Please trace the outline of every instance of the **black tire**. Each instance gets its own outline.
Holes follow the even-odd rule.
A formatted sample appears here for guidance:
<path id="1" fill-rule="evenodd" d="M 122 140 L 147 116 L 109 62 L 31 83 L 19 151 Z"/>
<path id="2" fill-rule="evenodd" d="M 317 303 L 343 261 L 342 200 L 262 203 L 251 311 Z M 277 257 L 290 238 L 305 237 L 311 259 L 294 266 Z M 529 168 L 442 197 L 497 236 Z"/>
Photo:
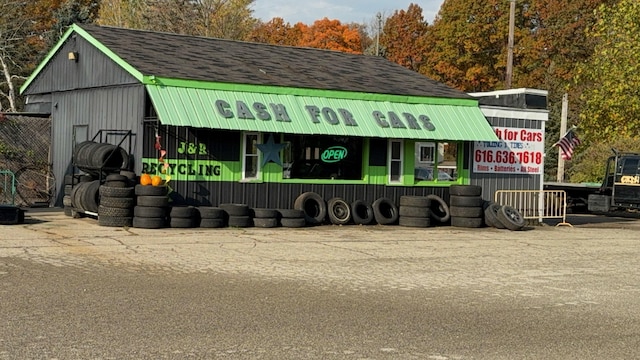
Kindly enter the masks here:
<path id="1" fill-rule="evenodd" d="M 482 207 L 462 207 L 450 206 L 450 213 L 452 218 L 456 217 L 475 218 L 483 218 L 484 214 Z"/>
<path id="2" fill-rule="evenodd" d="M 238 216 L 232 215 L 234 216 L 229 216 L 228 221 L 228 223 L 227 221 L 229 227 L 235 227 L 242 228 L 251 227 L 253 224 L 252 218 L 249 216 Z"/>
<path id="3" fill-rule="evenodd" d="M 306 222 L 305 218 L 284 218 L 280 219 L 280 222 L 283 227 L 292 228 L 299 228 L 304 227 L 306 226 Z"/>
<path id="4" fill-rule="evenodd" d="M 297 219 L 301 218 L 305 218 L 305 214 L 304 211 L 300 210 L 292 209 L 278 209 L 278 213 L 279 213 L 281 218 Z"/>
<path id="5" fill-rule="evenodd" d="M 440 223 L 446 223 L 450 221 L 450 211 L 449 207 L 443 199 L 439 196 L 432 194 L 426 196 L 430 198 L 431 202 L 430 211 L 431 209 L 431 218 L 436 221 Z"/>
<path id="6" fill-rule="evenodd" d="M 411 196 L 405 195 L 400 197 L 399 207 L 405 206 L 418 207 L 429 207 L 431 202 L 429 198 L 425 196 Z"/>
<path id="7" fill-rule="evenodd" d="M 482 207 L 484 200 L 479 196 L 458 196 L 452 195 L 450 198 L 450 207 Z"/>
<path id="8" fill-rule="evenodd" d="M 374 213 L 374 217 L 377 223 L 381 225 L 388 225 L 395 224 L 398 220 L 399 215 L 397 207 L 393 201 L 388 198 L 379 198 L 373 202 L 372 206 Z"/>
<path id="9" fill-rule="evenodd" d="M 207 219 L 224 219 L 224 210 L 218 207 L 198 207 L 197 209 L 199 213 L 202 220 Z"/>
<path id="10" fill-rule="evenodd" d="M 70 195 L 73 188 L 73 186 L 71 185 L 65 185 L 64 188 L 64 195 Z"/>
<path id="11" fill-rule="evenodd" d="M 135 195 L 142 196 L 166 196 L 168 193 L 168 188 L 166 185 L 158 186 L 147 185 L 135 184 Z"/>
<path id="12" fill-rule="evenodd" d="M 222 209 L 223 209 L 226 214 L 231 217 L 232 216 L 244 216 L 248 217 L 250 215 L 249 206 L 245 204 L 229 203 L 225 203 L 218 206 Z"/>
<path id="13" fill-rule="evenodd" d="M 132 171 L 126 170 L 121 170 L 120 173 L 120 175 L 122 175 L 126 177 L 129 181 L 135 180 L 137 177 L 136 173 Z"/>
<path id="14" fill-rule="evenodd" d="M 510 206 L 503 205 L 497 213 L 497 220 L 508 229 L 513 231 L 517 231 L 522 229 L 525 225 L 525 221 L 521 214 L 514 208 Z"/>
<path id="15" fill-rule="evenodd" d="M 124 198 L 118 197 L 112 197 L 102 196 L 100 199 L 100 204 L 106 207 L 123 208 L 133 208 L 135 204 L 135 201 L 133 197 Z"/>
<path id="16" fill-rule="evenodd" d="M 73 216 L 73 208 L 70 206 L 64 206 L 63 208 L 63 212 L 65 216 L 69 216 L 69 217 Z"/>
<path id="17" fill-rule="evenodd" d="M 338 197 L 330 199 L 327 203 L 327 214 L 329 219 L 332 224 L 337 225 L 343 225 L 347 224 L 351 221 L 352 217 L 352 212 L 350 204 L 343 199 Z"/>
<path id="18" fill-rule="evenodd" d="M 178 218 L 196 218 L 197 216 L 197 212 L 195 207 L 191 206 L 174 206 L 169 209 L 169 216 L 171 219 Z"/>
<path id="19" fill-rule="evenodd" d="M 104 186 L 112 187 L 117 188 L 126 188 L 130 187 L 129 182 L 127 181 L 106 181 L 104 184 Z"/>
<path id="20" fill-rule="evenodd" d="M 373 209 L 371 205 L 362 200 L 355 200 L 351 205 L 351 212 L 352 218 L 355 224 L 360 225 L 368 225 L 372 223 L 374 219 L 374 214 Z"/>
<path id="21" fill-rule="evenodd" d="M 139 206 L 162 207 L 167 207 L 168 205 L 168 198 L 165 196 L 138 196 L 137 199 L 137 205 Z"/>
<path id="22" fill-rule="evenodd" d="M 129 197 L 133 197 L 134 193 L 134 187 L 114 187 L 105 185 L 101 185 L 99 190 L 100 196 L 115 197 L 122 197 L 120 198 Z"/>
<path id="23" fill-rule="evenodd" d="M 113 181 L 121 181 L 125 182 L 129 179 L 127 177 L 118 173 L 119 174 L 110 174 L 106 176 L 105 180 L 106 182 Z"/>
<path id="24" fill-rule="evenodd" d="M 457 196 L 482 196 L 482 190 L 481 186 L 475 185 L 451 185 L 449 189 L 450 195 Z"/>
<path id="25" fill-rule="evenodd" d="M 107 216 L 98 216 L 98 225 L 102 226 L 115 227 L 133 227 L 133 217 Z"/>
<path id="26" fill-rule="evenodd" d="M 250 210 L 254 218 L 277 218 L 279 215 L 278 211 L 274 209 L 259 208 L 255 208 Z"/>
<path id="27" fill-rule="evenodd" d="M 203 228 L 220 228 L 225 227 L 225 224 L 224 219 L 220 218 L 202 218 L 200 222 L 200 227 Z"/>
<path id="28" fill-rule="evenodd" d="M 253 223 L 255 227 L 264 228 L 273 228 L 278 226 L 278 219 L 274 217 L 275 218 L 255 218 L 253 219 Z"/>
<path id="29" fill-rule="evenodd" d="M 63 198 L 63 206 L 67 207 L 71 207 L 72 206 L 71 197 L 70 195 L 65 195 Z"/>
<path id="30" fill-rule="evenodd" d="M 428 217 L 418 217 L 400 216 L 399 219 L 399 224 L 400 226 L 409 227 L 414 227 L 425 228 L 430 226 L 430 218 Z"/>
<path id="31" fill-rule="evenodd" d="M 128 208 L 106 207 L 102 205 L 99 205 L 98 210 L 98 217 L 100 218 L 101 216 L 110 217 L 132 217 L 133 213 L 132 209 Z"/>
<path id="32" fill-rule="evenodd" d="M 99 188 L 100 188 L 100 180 L 95 180 L 86 184 L 85 186 L 85 191 L 82 199 L 84 210 L 87 211 L 96 213 L 98 211 L 98 207 L 100 202 Z"/>
<path id="33" fill-rule="evenodd" d="M 80 184 L 76 185 L 72 189 L 70 196 L 71 202 L 71 206 L 75 209 L 80 209 L 80 197 L 78 193 L 81 188 Z"/>
<path id="34" fill-rule="evenodd" d="M 170 218 L 169 222 L 169 226 L 172 228 L 190 228 L 197 227 L 198 224 L 196 220 L 192 218 L 181 218 L 177 217 L 175 218 Z"/>
<path id="35" fill-rule="evenodd" d="M 484 211 L 485 222 L 487 226 L 493 227 L 499 229 L 505 229 L 505 226 L 497 219 L 497 214 L 502 206 L 496 203 L 490 203 Z"/>
<path id="36" fill-rule="evenodd" d="M 431 214 L 430 208 L 428 207 L 399 205 L 399 218 L 405 217 L 420 218 L 429 218 Z"/>
<path id="37" fill-rule="evenodd" d="M 165 218 L 153 218 L 137 217 L 133 217 L 133 221 L 132 224 L 134 228 L 138 228 L 155 229 L 162 228 L 166 227 L 166 222 Z"/>
<path id="38" fill-rule="evenodd" d="M 323 198 L 318 194 L 314 192 L 305 192 L 298 196 L 294 202 L 294 209 L 300 210 L 304 211 L 307 224 L 317 225 L 322 224 L 325 220 L 327 216 L 327 205 Z"/>
<path id="39" fill-rule="evenodd" d="M 163 207 L 157 207 L 139 206 L 135 206 L 133 210 L 134 210 L 134 217 L 153 218 L 166 218 L 167 214 L 167 208 Z"/>
<path id="40" fill-rule="evenodd" d="M 484 223 L 482 218 L 474 217 L 476 218 L 458 217 L 453 217 L 452 215 L 451 220 L 451 225 L 455 227 L 472 228 L 478 228 L 482 227 Z"/>

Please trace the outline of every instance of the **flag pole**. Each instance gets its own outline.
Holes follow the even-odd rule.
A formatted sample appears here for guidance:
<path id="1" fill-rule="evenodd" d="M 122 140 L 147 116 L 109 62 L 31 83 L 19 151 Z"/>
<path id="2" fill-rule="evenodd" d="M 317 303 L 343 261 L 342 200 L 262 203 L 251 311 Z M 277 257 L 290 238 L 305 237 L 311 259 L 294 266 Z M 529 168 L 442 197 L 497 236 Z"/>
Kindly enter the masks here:
<path id="1" fill-rule="evenodd" d="M 562 108 L 561 117 L 560 130 L 559 134 L 560 138 L 564 137 L 567 131 L 568 104 L 568 93 L 564 93 L 562 100 Z M 562 149 L 558 148 L 557 178 L 557 182 L 564 182 L 565 162 L 561 155 Z"/>

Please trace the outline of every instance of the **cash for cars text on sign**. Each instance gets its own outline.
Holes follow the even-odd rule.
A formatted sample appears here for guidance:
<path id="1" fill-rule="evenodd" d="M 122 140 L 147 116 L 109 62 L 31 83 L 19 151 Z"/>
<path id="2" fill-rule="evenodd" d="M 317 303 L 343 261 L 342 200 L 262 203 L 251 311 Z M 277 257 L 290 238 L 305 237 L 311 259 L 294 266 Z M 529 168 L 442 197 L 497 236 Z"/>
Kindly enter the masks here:
<path id="1" fill-rule="evenodd" d="M 544 148 L 544 136 L 542 130 L 504 127 L 494 127 L 494 131 L 501 141 L 493 142 L 475 142 L 473 157 L 473 171 L 477 173 L 499 173 L 522 174 L 543 174 Z"/>

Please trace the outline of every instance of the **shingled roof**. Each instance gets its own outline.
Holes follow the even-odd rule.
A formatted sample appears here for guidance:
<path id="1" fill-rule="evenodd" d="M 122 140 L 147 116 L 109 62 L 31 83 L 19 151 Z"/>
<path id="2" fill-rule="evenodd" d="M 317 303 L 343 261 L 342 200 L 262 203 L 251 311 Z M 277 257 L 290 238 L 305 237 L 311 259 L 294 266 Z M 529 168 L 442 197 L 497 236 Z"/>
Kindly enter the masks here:
<path id="1" fill-rule="evenodd" d="M 228 83 L 248 84 L 386 94 L 430 97 L 470 99 L 467 94 L 391 62 L 381 57 L 358 55 L 319 49 L 272 45 L 166 33 L 82 24 L 81 28 L 144 75 L 154 75 L 158 77 Z"/>

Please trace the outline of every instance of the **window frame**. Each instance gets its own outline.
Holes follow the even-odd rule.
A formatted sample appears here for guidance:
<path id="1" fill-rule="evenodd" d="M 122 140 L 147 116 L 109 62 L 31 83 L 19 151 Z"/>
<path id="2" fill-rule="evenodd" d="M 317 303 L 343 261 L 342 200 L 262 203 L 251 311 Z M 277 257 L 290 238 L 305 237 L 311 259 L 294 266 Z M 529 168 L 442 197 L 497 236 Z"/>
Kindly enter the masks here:
<path id="1" fill-rule="evenodd" d="M 387 180 L 389 184 L 403 184 L 404 176 L 404 161 L 405 163 L 404 154 L 404 139 L 388 139 L 388 158 L 387 165 L 388 173 Z M 399 162 L 399 175 L 397 180 L 394 181 L 392 171 L 394 162 Z M 393 159 L 393 148 L 394 144 L 398 144 L 400 153 L 399 154 L 399 159 Z"/>
<path id="2" fill-rule="evenodd" d="M 260 132 L 250 131 L 246 131 L 242 133 L 242 164 L 241 181 L 252 181 L 259 180 L 261 175 L 260 152 L 257 146 L 256 147 L 256 154 L 247 154 L 247 140 L 249 136 L 256 136 L 256 145 L 260 144 L 262 144 L 262 135 Z M 257 160 L 256 165 L 256 172 L 255 177 L 247 177 L 247 161 L 248 157 L 256 157 Z"/>

